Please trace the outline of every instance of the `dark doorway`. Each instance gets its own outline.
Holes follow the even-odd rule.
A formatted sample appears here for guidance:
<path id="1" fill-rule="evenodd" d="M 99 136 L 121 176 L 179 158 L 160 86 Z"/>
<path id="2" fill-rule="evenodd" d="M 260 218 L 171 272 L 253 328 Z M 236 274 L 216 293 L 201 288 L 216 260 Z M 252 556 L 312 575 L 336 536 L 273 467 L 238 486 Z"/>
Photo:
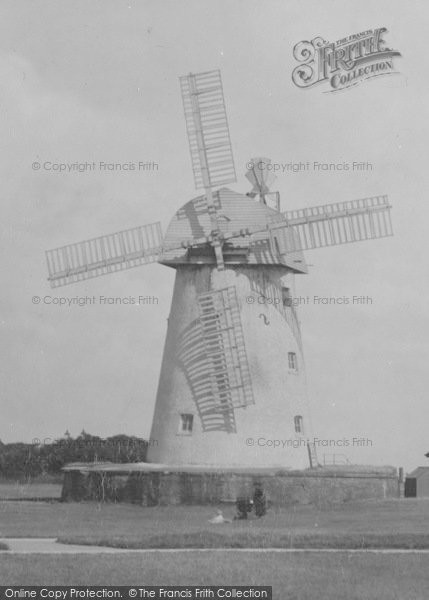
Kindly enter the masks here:
<path id="1" fill-rule="evenodd" d="M 415 478 L 406 478 L 405 481 L 404 496 L 406 497 L 415 498 L 417 494 L 416 495 L 417 489 L 417 484 L 416 486 L 417 479 Z"/>

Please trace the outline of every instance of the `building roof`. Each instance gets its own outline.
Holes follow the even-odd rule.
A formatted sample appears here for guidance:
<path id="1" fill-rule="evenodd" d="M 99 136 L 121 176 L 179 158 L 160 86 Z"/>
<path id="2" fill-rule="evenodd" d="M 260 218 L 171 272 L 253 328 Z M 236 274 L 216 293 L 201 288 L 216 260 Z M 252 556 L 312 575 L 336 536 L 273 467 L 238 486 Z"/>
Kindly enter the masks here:
<path id="1" fill-rule="evenodd" d="M 419 478 L 424 475 L 428 476 L 429 474 L 429 467 L 424 466 L 420 466 L 413 471 L 407 475 L 407 477 L 412 478 Z"/>

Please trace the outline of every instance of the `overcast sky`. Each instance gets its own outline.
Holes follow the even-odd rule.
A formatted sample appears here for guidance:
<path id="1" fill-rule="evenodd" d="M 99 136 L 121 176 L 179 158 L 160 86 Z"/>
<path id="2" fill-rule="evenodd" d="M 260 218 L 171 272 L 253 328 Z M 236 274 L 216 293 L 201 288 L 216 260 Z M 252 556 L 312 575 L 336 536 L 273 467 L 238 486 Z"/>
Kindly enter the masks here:
<path id="1" fill-rule="evenodd" d="M 175 272 L 156 264 L 54 290 L 47 283 L 44 250 L 160 219 L 164 229 L 177 209 L 195 195 L 178 82 L 180 74 L 221 68 L 238 179 L 234 190 L 248 192 L 245 163 L 257 154 L 281 163 L 305 161 L 338 162 L 368 161 L 374 165 L 371 172 L 304 172 L 280 174 L 274 187 L 280 191 L 283 211 L 387 193 L 393 206 L 394 238 L 308 252 L 309 274 L 297 277 L 297 293 L 303 296 L 337 297 L 359 295 L 372 297 L 372 305 L 304 305 L 300 310 L 314 429 L 320 438 L 371 438 L 373 447 L 347 450 L 348 459 L 361 463 L 402 465 L 409 469 L 428 462 L 423 455 L 429 450 L 428 417 L 428 208 L 429 152 L 428 135 L 429 73 L 426 46 L 429 10 L 426 2 L 317 0 L 141 1 L 3 1 L 0 8 L 1 182 L 1 398 L 0 439 L 5 442 L 59 437 L 67 429 L 75 436 L 83 429 L 102 436 L 123 433 L 147 437 L 149 433 Z M 324 94 L 321 86 L 301 90 L 291 82 L 294 44 L 319 36 L 332 41 L 376 27 L 387 27 L 386 43 L 403 54 L 394 62 L 400 74 L 374 79 L 337 94 Z M 62 173 L 31 169 L 33 163 L 109 162 L 157 162 L 158 171 L 95 171 Z M 77 295 L 120 297 L 155 296 L 160 303 L 140 306 L 58 306 L 44 303 L 45 296 L 72 298 Z M 40 304 L 33 304 L 32 296 L 43 298 Z"/>

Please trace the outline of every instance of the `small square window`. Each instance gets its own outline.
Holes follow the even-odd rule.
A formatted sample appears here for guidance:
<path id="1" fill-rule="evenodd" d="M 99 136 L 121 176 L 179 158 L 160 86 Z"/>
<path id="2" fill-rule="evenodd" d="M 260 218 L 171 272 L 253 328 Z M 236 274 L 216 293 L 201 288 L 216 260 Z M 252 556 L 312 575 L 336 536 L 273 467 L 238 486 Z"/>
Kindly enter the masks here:
<path id="1" fill-rule="evenodd" d="M 299 415 L 298 415 L 294 417 L 294 422 L 295 432 L 298 433 L 303 433 L 303 417 Z"/>
<path id="2" fill-rule="evenodd" d="M 192 433 L 193 425 L 193 420 L 194 418 L 192 414 L 181 414 L 180 416 L 179 429 L 179 433 L 188 434 L 188 435 Z"/>
<path id="3" fill-rule="evenodd" d="M 288 352 L 288 365 L 290 370 L 292 370 L 297 371 L 298 369 L 297 358 L 296 353 L 292 352 Z"/>

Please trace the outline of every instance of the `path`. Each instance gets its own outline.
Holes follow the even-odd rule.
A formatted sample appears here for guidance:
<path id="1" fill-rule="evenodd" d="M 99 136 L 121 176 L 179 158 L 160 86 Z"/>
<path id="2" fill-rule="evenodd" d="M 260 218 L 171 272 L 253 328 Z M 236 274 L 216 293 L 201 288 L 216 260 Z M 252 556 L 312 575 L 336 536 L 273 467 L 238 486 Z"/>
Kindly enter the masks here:
<path id="1" fill-rule="evenodd" d="M 287 554 L 300 553 L 358 553 L 362 554 L 366 553 L 375 554 L 429 554 L 429 549 L 337 549 L 327 548 L 323 549 L 283 548 L 185 548 L 163 549 L 128 549 L 94 546 L 76 545 L 57 543 L 55 538 L 0 538 L 0 541 L 8 545 L 9 549 L 5 554 L 102 554 L 106 553 L 110 554 L 115 553 L 173 553 L 196 552 L 215 552 L 278 553 L 283 553 Z"/>

